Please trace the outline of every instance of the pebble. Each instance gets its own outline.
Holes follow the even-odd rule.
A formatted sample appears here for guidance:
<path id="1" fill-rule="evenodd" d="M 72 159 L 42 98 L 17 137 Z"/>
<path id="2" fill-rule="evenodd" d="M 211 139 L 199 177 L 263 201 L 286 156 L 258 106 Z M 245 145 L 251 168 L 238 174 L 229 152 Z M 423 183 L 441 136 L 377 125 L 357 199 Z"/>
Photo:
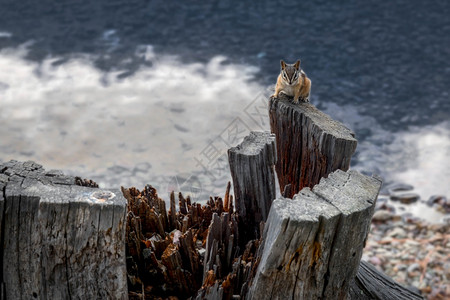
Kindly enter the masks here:
<path id="1" fill-rule="evenodd" d="M 445 230 L 447 230 L 447 228 L 446 224 L 440 223 L 436 224 L 431 224 L 429 227 L 431 231 L 436 232 L 445 233 Z"/>
<path id="2" fill-rule="evenodd" d="M 394 215 L 388 211 L 384 210 L 379 210 L 375 212 L 372 219 L 374 221 L 387 221 L 393 219 Z"/>
<path id="3" fill-rule="evenodd" d="M 407 272 L 410 273 L 420 269 L 420 265 L 418 263 L 414 263 L 412 264 L 407 268 Z"/>
<path id="4" fill-rule="evenodd" d="M 413 203 L 420 199 L 420 197 L 418 194 L 414 193 L 395 193 L 390 196 L 391 200 L 396 201 L 400 201 L 401 203 L 408 204 Z"/>
<path id="5" fill-rule="evenodd" d="M 406 232 L 402 228 L 398 227 L 389 232 L 388 237 L 394 237 L 402 239 L 401 238 L 406 238 Z"/>
<path id="6" fill-rule="evenodd" d="M 426 202 L 428 206 L 433 206 L 433 204 L 444 198 L 446 198 L 445 196 L 439 195 L 435 195 L 431 196 Z"/>
<path id="7" fill-rule="evenodd" d="M 397 282 L 422 295 L 426 299 L 450 299 L 450 289 L 448 283 L 450 276 L 450 217 L 446 218 L 444 223 L 431 224 L 413 215 L 406 213 L 401 217 L 384 209 L 378 209 L 373 217 L 370 233 L 363 254 L 364 258 Z"/>
<path id="8" fill-rule="evenodd" d="M 407 269 L 407 265 L 405 264 L 400 264 L 395 267 L 393 268 L 396 269 L 399 271 L 403 271 Z"/>
<path id="9" fill-rule="evenodd" d="M 382 210 L 386 210 L 390 212 L 395 214 L 396 210 L 394 206 L 387 203 L 382 203 L 376 208 Z"/>
<path id="10" fill-rule="evenodd" d="M 405 283 L 405 281 L 407 277 L 407 276 L 406 272 L 401 271 L 399 272 L 398 272 L 396 276 L 393 278 L 397 278 L 397 281 L 400 283 Z"/>
<path id="11" fill-rule="evenodd" d="M 390 194 L 392 194 L 399 191 L 410 191 L 414 189 L 415 188 L 411 185 L 402 183 L 395 183 L 388 186 L 387 185 L 387 190 L 388 190 Z"/>
<path id="12" fill-rule="evenodd" d="M 379 257 L 375 256 L 374 256 L 370 258 L 369 261 L 369 262 L 375 266 L 377 266 L 381 265 L 381 259 Z"/>
<path id="13" fill-rule="evenodd" d="M 386 203 L 388 202 L 389 198 L 385 196 L 380 196 L 382 195 L 378 196 L 377 200 L 377 204 L 381 204 Z"/>
<path id="14" fill-rule="evenodd" d="M 414 240 L 410 239 L 406 241 L 405 240 L 405 244 L 406 244 L 411 247 L 415 247 L 420 246 L 420 243 Z"/>

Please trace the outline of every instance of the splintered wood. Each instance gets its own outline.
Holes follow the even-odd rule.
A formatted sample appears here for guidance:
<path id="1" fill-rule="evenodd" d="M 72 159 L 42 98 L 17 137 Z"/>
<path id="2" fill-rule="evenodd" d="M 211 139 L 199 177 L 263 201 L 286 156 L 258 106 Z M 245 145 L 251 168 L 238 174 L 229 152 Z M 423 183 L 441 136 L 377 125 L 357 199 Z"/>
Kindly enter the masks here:
<path id="1" fill-rule="evenodd" d="M 236 215 L 233 210 L 229 182 L 225 195 L 224 201 L 218 197 L 209 200 L 204 206 L 192 202 L 189 197 L 184 198 L 182 194 L 178 194 L 178 210 L 176 210 L 175 197 L 173 192 L 170 197 L 170 208 L 167 212 L 165 201 L 158 197 L 157 191 L 152 186 L 146 186 L 142 192 L 134 188 L 128 189 L 122 188 L 122 192 L 128 201 L 127 232 L 126 240 L 127 246 L 127 265 L 129 280 L 129 295 L 131 299 L 150 299 L 161 297 L 175 296 L 183 299 L 192 296 L 200 299 L 210 297 L 219 293 L 225 297 L 231 297 L 247 274 L 251 264 L 246 267 L 247 261 L 243 263 L 239 255 Z M 254 256 L 248 255 L 247 260 L 252 260 Z"/>

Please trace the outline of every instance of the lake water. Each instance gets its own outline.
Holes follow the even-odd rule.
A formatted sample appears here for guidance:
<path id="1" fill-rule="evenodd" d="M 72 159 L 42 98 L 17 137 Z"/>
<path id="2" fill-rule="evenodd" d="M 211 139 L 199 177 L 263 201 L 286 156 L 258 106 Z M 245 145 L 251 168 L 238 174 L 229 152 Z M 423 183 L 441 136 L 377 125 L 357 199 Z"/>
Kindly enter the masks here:
<path id="1" fill-rule="evenodd" d="M 424 200 L 435 194 L 450 195 L 450 1 L 400 1 L 381 3 L 377 1 L 312 1 L 305 3 L 294 1 L 193 1 L 182 3 L 166 1 L 20 1 L 2 0 L 0 6 L 0 160 L 34 160 L 49 169 L 54 168 L 96 180 L 102 187 L 133 186 L 141 188 L 148 183 L 156 186 L 163 197 L 172 189 L 191 192 L 201 202 L 210 194 L 223 194 L 229 177 L 225 151 L 250 131 L 269 129 L 264 105 L 279 72 L 279 59 L 293 62 L 299 57 L 302 61 L 302 67 L 312 80 L 312 103 L 353 130 L 359 142 L 351 167 L 367 174 L 377 173 L 387 181 L 411 184 Z"/>

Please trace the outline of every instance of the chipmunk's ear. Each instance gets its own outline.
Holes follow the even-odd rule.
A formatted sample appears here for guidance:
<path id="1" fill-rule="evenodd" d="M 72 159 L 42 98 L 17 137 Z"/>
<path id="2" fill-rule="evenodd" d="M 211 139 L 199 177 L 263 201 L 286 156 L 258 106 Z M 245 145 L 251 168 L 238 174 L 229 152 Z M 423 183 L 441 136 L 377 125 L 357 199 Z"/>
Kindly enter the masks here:
<path id="1" fill-rule="evenodd" d="M 286 66 L 286 63 L 282 60 L 280 61 L 281 67 L 281 69 L 284 70 Z"/>
<path id="2" fill-rule="evenodd" d="M 300 66 L 300 62 L 302 61 L 299 60 L 298 59 L 294 65 L 294 67 L 298 70 Z"/>

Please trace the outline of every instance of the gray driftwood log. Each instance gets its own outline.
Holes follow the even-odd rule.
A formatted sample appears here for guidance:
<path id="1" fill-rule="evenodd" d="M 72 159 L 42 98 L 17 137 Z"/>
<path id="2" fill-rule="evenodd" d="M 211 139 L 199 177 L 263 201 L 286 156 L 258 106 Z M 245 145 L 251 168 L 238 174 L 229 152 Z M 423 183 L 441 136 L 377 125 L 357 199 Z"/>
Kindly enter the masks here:
<path id="1" fill-rule="evenodd" d="M 345 299 L 353 279 L 357 273 L 362 252 L 370 227 L 370 221 L 374 210 L 374 206 L 381 184 L 379 178 L 364 176 L 356 171 L 337 171 L 324 178 L 313 189 L 305 188 L 292 199 L 280 197 L 274 201 L 265 227 L 262 245 L 259 250 L 259 264 L 249 290 L 248 299 Z"/>
<path id="2" fill-rule="evenodd" d="M 282 96 L 278 98 L 270 98 L 269 111 L 271 131 L 276 135 L 277 157 L 276 169 L 281 191 L 290 183 L 290 198 L 304 187 L 313 187 L 322 177 L 326 177 L 330 172 L 340 169 L 345 171 L 349 169 L 351 157 L 356 149 L 357 142 L 352 132 L 342 124 L 332 119 L 309 103 L 294 104 Z"/>
<path id="3" fill-rule="evenodd" d="M 126 201 L 119 190 L 108 191 L 76 185 L 76 179 L 55 171 L 46 172 L 41 166 L 32 162 L 24 162 L 11 161 L 0 165 L 0 187 L 2 191 L 0 198 L 1 234 L 2 289 L 7 299 L 31 299 L 35 298 L 46 299 L 128 299 L 125 257 L 125 227 Z"/>
<path id="4" fill-rule="evenodd" d="M 275 136 L 269 132 L 251 132 L 250 135 L 246 136 L 241 144 L 228 150 L 228 155 L 231 174 L 233 182 L 236 210 L 239 216 L 240 232 L 240 237 L 248 241 L 255 238 L 259 238 L 259 223 L 267 219 L 272 202 L 276 197 L 274 166 L 276 162 L 276 157 Z"/>
<path id="5" fill-rule="evenodd" d="M 367 262 L 361 260 L 358 273 L 350 288 L 349 295 L 349 299 L 354 300 L 371 300 L 375 299 L 380 300 L 423 300 L 423 297 L 410 290 L 405 288 L 397 283 L 391 278 L 379 271 L 373 266 Z"/>

